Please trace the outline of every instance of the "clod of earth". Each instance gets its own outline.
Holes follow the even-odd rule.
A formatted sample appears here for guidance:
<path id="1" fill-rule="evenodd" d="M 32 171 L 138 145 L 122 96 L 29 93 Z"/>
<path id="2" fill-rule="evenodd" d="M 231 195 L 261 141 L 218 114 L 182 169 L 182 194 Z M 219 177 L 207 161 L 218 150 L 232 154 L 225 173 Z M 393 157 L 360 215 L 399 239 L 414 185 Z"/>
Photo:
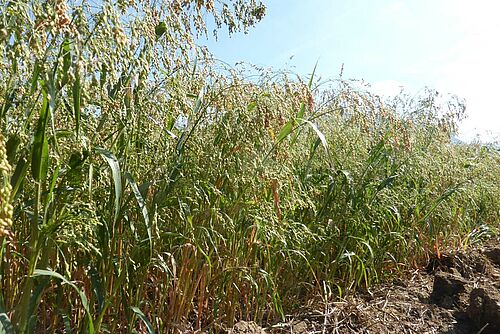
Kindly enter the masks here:
<path id="1" fill-rule="evenodd" d="M 485 256 L 494 264 L 498 266 L 500 266 L 500 248 L 492 248 L 494 249 L 489 249 L 484 252 Z"/>
<path id="2" fill-rule="evenodd" d="M 470 301 L 467 310 L 467 314 L 477 327 L 485 329 L 481 333 L 500 333 L 500 294 L 497 289 L 480 287 L 481 288 L 474 288 L 470 294 Z"/>
<path id="3" fill-rule="evenodd" d="M 231 334 L 266 334 L 266 331 L 255 323 L 256 322 L 250 321 L 241 321 L 237 323 L 236 323 L 232 329 L 227 333 Z"/>
<path id="4" fill-rule="evenodd" d="M 459 303 L 460 294 L 466 291 L 466 287 L 469 282 L 462 277 L 459 272 L 455 270 L 453 273 L 443 272 L 440 271 L 435 274 L 434 278 L 433 291 L 430 297 L 433 302 L 442 307 L 449 309 L 451 309 Z"/>

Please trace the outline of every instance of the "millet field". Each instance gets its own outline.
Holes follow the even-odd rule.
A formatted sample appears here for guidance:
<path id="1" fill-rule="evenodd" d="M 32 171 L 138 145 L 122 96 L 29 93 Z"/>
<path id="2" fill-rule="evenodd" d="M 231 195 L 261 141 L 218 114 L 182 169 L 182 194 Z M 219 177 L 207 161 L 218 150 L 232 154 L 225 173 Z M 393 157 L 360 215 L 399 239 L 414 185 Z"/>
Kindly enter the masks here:
<path id="1" fill-rule="evenodd" d="M 389 100 L 377 97 L 351 79 L 322 80 L 312 67 L 310 76 L 300 77 L 288 71 L 272 71 L 247 65 L 229 66 L 211 58 L 209 50 L 196 46 L 197 36 L 210 33 L 207 23 L 234 33 L 248 29 L 264 17 L 265 6 L 254 0 L 157 0 L 90 1 L 50 0 L 0 1 L 0 277 L 0 332 L 10 333 L 176 333 L 194 331 L 222 332 L 239 320 L 252 320 L 260 324 L 273 324 L 308 301 L 328 302 L 423 266 L 450 247 L 464 249 L 496 234 L 500 223 L 500 154 L 496 146 L 453 141 L 458 122 L 464 117 L 465 105 L 458 97 L 445 98 L 430 88 L 415 97 L 403 93 Z"/>

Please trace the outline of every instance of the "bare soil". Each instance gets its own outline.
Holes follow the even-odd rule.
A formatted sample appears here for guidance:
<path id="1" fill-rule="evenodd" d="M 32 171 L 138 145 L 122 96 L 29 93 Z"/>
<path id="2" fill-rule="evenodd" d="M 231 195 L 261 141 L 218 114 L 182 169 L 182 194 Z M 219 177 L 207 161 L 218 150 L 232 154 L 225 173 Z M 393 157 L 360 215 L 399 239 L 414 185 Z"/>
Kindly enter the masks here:
<path id="1" fill-rule="evenodd" d="M 379 285 L 369 292 L 360 292 L 340 301 L 330 303 L 319 308 L 311 306 L 305 307 L 296 314 L 290 316 L 287 322 L 274 325 L 268 328 L 262 328 L 251 322 L 239 322 L 229 333 L 235 334 L 334 333 L 342 334 L 363 333 L 395 333 L 488 334 L 500 334 L 500 239 L 492 239 L 483 245 L 464 251 L 450 252 L 432 260 L 427 268 L 413 272 L 410 277 Z"/>

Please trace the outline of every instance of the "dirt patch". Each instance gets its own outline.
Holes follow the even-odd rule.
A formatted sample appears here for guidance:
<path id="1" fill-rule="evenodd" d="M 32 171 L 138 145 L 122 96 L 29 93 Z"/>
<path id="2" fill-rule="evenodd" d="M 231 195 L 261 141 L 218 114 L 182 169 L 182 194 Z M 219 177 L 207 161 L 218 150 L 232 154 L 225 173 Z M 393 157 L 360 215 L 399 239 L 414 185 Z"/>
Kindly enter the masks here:
<path id="1" fill-rule="evenodd" d="M 230 334 L 266 334 L 266 331 L 255 323 L 256 322 L 248 321 L 241 321 L 237 323 L 236 323 L 234 327 L 230 330 L 227 332 Z"/>
<path id="2" fill-rule="evenodd" d="M 487 334 L 500 333 L 500 240 L 494 239 L 482 246 L 467 251 L 444 254 L 438 259 L 434 259 L 425 270 L 414 271 L 406 280 L 399 279 L 389 283 L 379 285 L 369 292 L 356 294 L 344 300 L 323 305 L 321 309 L 310 307 L 305 308 L 295 315 L 290 317 L 290 321 L 263 329 L 257 326 L 254 331 L 232 332 L 250 334 L 275 333 L 295 333 L 299 334 L 314 333 L 336 333 L 340 334 L 363 333 L 424 333 L 463 334 L 476 333 Z"/>

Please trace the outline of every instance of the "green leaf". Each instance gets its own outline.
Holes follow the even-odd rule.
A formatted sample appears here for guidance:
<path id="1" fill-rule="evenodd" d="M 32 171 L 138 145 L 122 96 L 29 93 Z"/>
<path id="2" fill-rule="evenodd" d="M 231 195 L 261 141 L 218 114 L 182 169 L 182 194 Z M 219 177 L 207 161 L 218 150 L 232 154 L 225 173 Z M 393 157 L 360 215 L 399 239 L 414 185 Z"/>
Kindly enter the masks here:
<path id="1" fill-rule="evenodd" d="M 97 309 L 96 307 L 97 312 L 101 312 L 103 308 L 105 301 L 105 293 L 104 291 L 106 290 L 104 286 L 98 270 L 96 269 L 95 265 L 91 265 L 89 269 L 89 272 L 92 288 L 93 291 L 97 301 Z"/>
<path id="2" fill-rule="evenodd" d="M 196 73 L 198 60 L 196 57 L 194 60 L 193 69 L 191 73 L 191 77 L 192 75 L 193 79 Z"/>
<path id="3" fill-rule="evenodd" d="M 114 222 L 116 222 L 118 218 L 120 207 L 122 192 L 122 188 L 121 173 L 119 163 L 116 157 L 110 152 L 100 147 L 96 147 L 96 151 L 106 160 L 110 167 L 112 171 L 112 175 L 114 184 L 115 194 L 115 203 Z"/>
<path id="4" fill-rule="evenodd" d="M 106 64 L 103 64 L 101 68 L 101 72 L 99 74 L 100 81 L 100 85 L 101 89 L 104 88 L 105 83 L 106 85 L 107 77 L 107 73 L 108 73 Z"/>
<path id="5" fill-rule="evenodd" d="M 49 282 L 48 278 L 41 280 L 34 285 L 29 296 L 28 304 L 26 309 L 23 309 L 26 313 L 28 321 L 27 326 L 25 332 L 34 333 L 38 322 L 37 311 L 41 301 L 41 298 Z"/>
<path id="6" fill-rule="evenodd" d="M 297 114 L 296 118 L 298 119 L 302 119 L 305 113 L 305 103 L 303 102 L 302 101 L 299 112 Z"/>
<path id="7" fill-rule="evenodd" d="M 308 120 L 303 120 L 303 122 L 304 122 L 311 126 L 311 127 L 315 132 L 322 144 L 325 150 L 328 151 L 328 144 L 324 135 L 318 128 L 317 125 Z"/>
<path id="8" fill-rule="evenodd" d="M 68 75 L 71 65 L 72 61 L 71 60 L 71 54 L 70 43 L 67 37 L 63 42 L 62 47 L 63 65 L 62 72 L 61 87 L 65 85 L 68 81 L 69 79 L 69 75 Z"/>
<path id="9" fill-rule="evenodd" d="M 291 119 L 285 124 L 278 135 L 277 140 L 277 142 L 280 142 L 290 134 L 292 130 L 295 123 L 295 119 Z"/>
<path id="10" fill-rule="evenodd" d="M 300 104 L 300 108 L 297 114 L 296 119 L 301 120 L 299 119 L 303 119 L 305 112 L 306 108 L 306 104 L 307 103 L 303 102 Z M 314 76 L 317 68 L 318 62 L 316 62 L 313 71 L 309 80 L 308 85 L 309 90 L 311 90 Z M 294 135 L 291 141 L 291 143 L 293 146 L 296 142 L 299 136 L 301 131 L 299 129 Z"/>
<path id="11" fill-rule="evenodd" d="M 48 151 L 48 140 L 46 130 L 49 112 L 49 103 L 47 94 L 44 90 L 43 105 L 41 110 L 39 119 L 37 124 L 32 151 L 32 155 L 31 168 L 33 178 L 37 181 L 41 181 L 45 178 L 47 174 L 49 157 Z"/>
<path id="12" fill-rule="evenodd" d="M 204 87 L 202 87 L 199 92 L 196 99 L 195 104 L 193 111 L 194 114 L 196 114 L 202 109 L 204 97 Z"/>
<path id="13" fill-rule="evenodd" d="M 33 277 L 42 276 L 47 276 L 53 278 L 59 279 L 65 284 L 71 286 L 78 294 L 80 298 L 82 305 L 87 313 L 88 321 L 88 330 L 89 334 L 93 334 L 95 331 L 93 323 L 93 320 L 91 315 L 87 298 L 83 291 L 78 288 L 74 283 L 68 280 L 60 274 L 51 270 L 46 270 L 36 269 L 34 272 Z"/>
<path id="14" fill-rule="evenodd" d="M 15 331 L 13 326 L 9 318 L 6 313 L 0 313 L 0 334 L 15 334 Z"/>
<path id="15" fill-rule="evenodd" d="M 13 134 L 8 140 L 5 146 L 7 152 L 7 156 L 9 164 L 13 164 L 17 151 L 18 148 L 21 142 L 20 138 L 17 134 Z"/>
<path id="16" fill-rule="evenodd" d="M 152 325 L 145 315 L 144 314 L 139 308 L 132 306 L 131 308 L 134 313 L 143 321 L 147 328 L 149 334 L 155 334 L 155 332 Z"/>
<path id="17" fill-rule="evenodd" d="M 162 20 L 155 28 L 155 33 L 158 39 L 159 38 L 167 31 L 167 26 L 165 22 L 163 21 Z"/>
<path id="18" fill-rule="evenodd" d="M 312 88 L 313 78 L 314 78 L 318 63 L 318 60 L 315 65 L 312 73 L 308 83 L 308 88 L 310 89 Z"/>
<path id="19" fill-rule="evenodd" d="M 454 186 L 456 187 L 451 187 L 446 189 L 440 196 L 440 197 L 436 199 L 433 203 L 430 203 L 430 207 L 422 218 L 419 219 L 419 222 L 422 222 L 426 220 L 437 208 L 442 202 L 446 200 L 452 195 L 459 190 L 459 186 Z"/>
<path id="20" fill-rule="evenodd" d="M 109 93 L 109 97 L 114 100 L 118 95 L 121 89 L 127 85 L 130 82 L 131 76 L 124 71 L 123 70 L 120 76 L 120 77 Z"/>
<path id="21" fill-rule="evenodd" d="M 128 182 L 131 186 L 135 197 L 141 210 L 145 223 L 148 236 L 149 245 L 150 247 L 150 254 L 152 257 L 153 245 L 152 237 L 152 233 L 148 212 L 145 203 L 145 201 L 138 187 L 136 182 L 133 178 L 130 173 L 126 172 L 125 176 Z"/>
<path id="22" fill-rule="evenodd" d="M 64 325 L 65 331 L 66 334 L 71 334 L 71 323 L 70 318 L 66 312 L 61 312 L 61 317 L 63 321 Z"/>
<path id="23" fill-rule="evenodd" d="M 75 80 L 73 84 L 72 92 L 73 96 L 73 104 L 74 114 L 76 126 L 76 132 L 78 138 L 80 130 L 81 110 L 81 87 L 80 76 L 78 72 L 79 71 L 76 71 Z"/>
<path id="24" fill-rule="evenodd" d="M 298 120 L 302 120 L 305 114 L 306 108 L 306 103 L 303 101 L 300 105 L 299 111 L 297 113 L 295 120 L 294 119 L 295 124 L 296 124 Z M 309 80 L 308 85 L 309 90 L 313 89 L 312 88 L 312 85 L 315 74 L 317 68 L 318 62 L 316 62 L 312 73 Z M 291 140 L 291 145 L 295 144 L 301 132 L 300 128 L 298 131 L 296 131 Z M 321 137 L 319 134 L 318 136 L 323 144 L 324 147 L 324 137 L 321 133 Z M 313 129 L 318 133 L 317 127 L 313 125 Z M 288 135 L 286 133 L 285 137 Z M 286 127 L 288 124 L 284 126 Z M 291 128 L 290 131 L 291 133 Z M 280 137 L 279 135 L 278 138 Z"/>
<path id="25" fill-rule="evenodd" d="M 300 106 L 300 109 L 297 115 L 296 119 L 302 119 L 305 113 L 305 104 L 303 101 Z M 301 129 L 299 129 L 299 130 L 295 132 L 291 140 L 291 145 L 294 145 L 296 142 L 301 132 Z"/>
<path id="26" fill-rule="evenodd" d="M 5 94 L 4 98 L 3 98 L 5 102 L 1 108 L 0 109 L 0 121 L 3 120 L 4 116 L 11 107 L 14 100 L 14 95 L 15 97 L 14 91 L 7 91 Z"/>
<path id="27" fill-rule="evenodd" d="M 377 191 L 380 191 L 385 188 L 391 185 L 395 179 L 400 175 L 396 174 L 394 175 L 392 175 L 386 178 L 381 182 L 380 183 L 377 187 Z"/>
<path id="28" fill-rule="evenodd" d="M 34 67 L 30 90 L 30 95 L 33 95 L 35 92 L 37 88 L 38 80 L 40 74 L 41 68 L 40 70 L 40 65 L 38 61 L 36 61 Z"/>
<path id="29" fill-rule="evenodd" d="M 257 105 L 256 101 L 254 101 L 250 102 L 247 106 L 247 110 L 249 113 L 253 111 Z"/>
<path id="30" fill-rule="evenodd" d="M 12 188 L 11 197 L 12 199 L 16 197 L 16 195 L 20 188 L 22 183 L 24 180 L 27 173 L 28 166 L 27 161 L 24 156 L 21 156 L 17 162 L 13 176 L 11 178 L 11 184 Z"/>

